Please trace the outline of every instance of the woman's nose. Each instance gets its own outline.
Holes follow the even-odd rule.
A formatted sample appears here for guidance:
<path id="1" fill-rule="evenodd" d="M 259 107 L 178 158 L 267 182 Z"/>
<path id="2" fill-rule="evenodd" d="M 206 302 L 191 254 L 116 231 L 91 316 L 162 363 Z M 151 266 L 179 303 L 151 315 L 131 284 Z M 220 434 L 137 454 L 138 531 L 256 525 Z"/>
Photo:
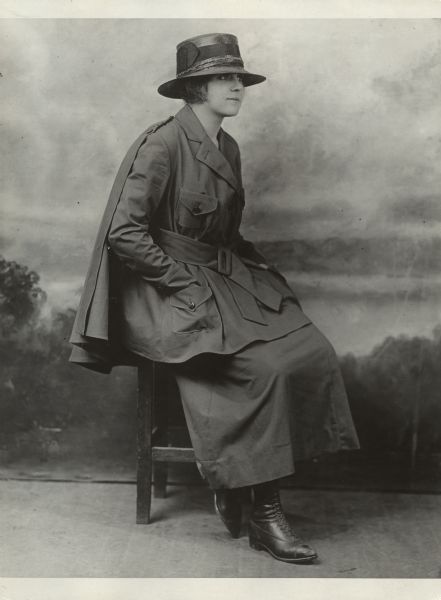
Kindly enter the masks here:
<path id="1" fill-rule="evenodd" d="M 231 88 L 235 90 L 240 90 L 244 87 L 243 82 L 241 77 L 237 75 L 234 75 L 231 84 Z"/>

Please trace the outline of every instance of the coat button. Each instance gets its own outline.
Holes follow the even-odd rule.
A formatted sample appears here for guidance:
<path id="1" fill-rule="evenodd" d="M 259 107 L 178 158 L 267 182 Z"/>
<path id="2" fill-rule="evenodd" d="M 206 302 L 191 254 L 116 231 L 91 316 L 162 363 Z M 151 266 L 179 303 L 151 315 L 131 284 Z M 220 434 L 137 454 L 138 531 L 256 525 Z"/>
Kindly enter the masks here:
<path id="1" fill-rule="evenodd" d="M 190 302 L 189 300 L 188 306 L 190 310 L 194 310 L 196 307 L 195 303 L 192 299 Z"/>
<path id="2" fill-rule="evenodd" d="M 195 204 L 193 208 L 193 213 L 196 214 L 200 214 L 201 210 L 200 206 L 199 204 Z"/>

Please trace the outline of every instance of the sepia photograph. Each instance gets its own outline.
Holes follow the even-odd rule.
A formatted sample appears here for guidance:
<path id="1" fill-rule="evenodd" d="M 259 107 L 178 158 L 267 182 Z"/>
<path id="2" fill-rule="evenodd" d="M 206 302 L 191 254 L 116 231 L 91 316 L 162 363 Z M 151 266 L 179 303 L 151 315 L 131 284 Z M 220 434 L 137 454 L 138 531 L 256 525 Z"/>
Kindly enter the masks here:
<path id="1" fill-rule="evenodd" d="M 1 161 L 0 240 L 0 577 L 10 578 L 188 579 L 249 580 L 288 580 L 433 580 L 441 578 L 441 366 L 441 113 L 441 20 L 436 18 L 189 18 L 0 18 Z M 0 599 L 17 600 L 7 592 L 0 582 Z"/>

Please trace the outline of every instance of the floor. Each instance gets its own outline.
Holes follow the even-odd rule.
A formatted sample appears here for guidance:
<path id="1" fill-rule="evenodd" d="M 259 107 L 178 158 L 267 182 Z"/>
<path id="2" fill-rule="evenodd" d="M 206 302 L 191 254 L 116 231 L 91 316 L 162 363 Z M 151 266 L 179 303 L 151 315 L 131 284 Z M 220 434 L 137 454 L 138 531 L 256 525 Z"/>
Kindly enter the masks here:
<path id="1" fill-rule="evenodd" d="M 276 561 L 267 554 L 249 549 L 245 526 L 241 539 L 232 540 L 213 510 L 211 493 L 202 485 L 171 485 L 167 499 L 154 499 L 152 514 L 154 521 L 149 525 L 135 525 L 135 486 L 131 484 L 26 481 L 0 480 L 0 537 L 2 541 L 0 552 L 0 573 L 2 577 L 215 578 L 441 578 L 441 495 L 427 494 L 285 489 L 282 493 L 283 503 L 295 530 L 318 551 L 320 558 L 314 565 L 295 566 Z"/>

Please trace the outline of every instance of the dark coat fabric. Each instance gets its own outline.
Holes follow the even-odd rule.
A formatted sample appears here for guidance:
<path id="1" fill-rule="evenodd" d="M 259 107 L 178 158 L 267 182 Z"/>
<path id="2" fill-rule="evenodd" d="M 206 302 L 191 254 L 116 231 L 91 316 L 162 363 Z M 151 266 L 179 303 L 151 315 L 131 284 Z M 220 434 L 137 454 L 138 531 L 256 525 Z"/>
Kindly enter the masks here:
<path id="1" fill-rule="evenodd" d="M 118 276 L 119 270 L 118 265 L 111 257 L 107 240 L 108 231 L 125 182 L 130 171 L 140 146 L 150 134 L 167 121 L 163 121 L 152 126 L 146 130 L 137 138 L 128 151 L 119 169 L 112 187 L 107 205 L 103 215 L 93 250 L 70 340 L 74 346 L 70 357 L 70 361 L 103 373 L 109 373 L 114 365 L 135 364 L 134 360 L 119 342 L 117 315 L 113 309 L 117 296 Z"/>
<path id="2" fill-rule="evenodd" d="M 169 365 L 178 385 L 194 450 L 205 478 L 213 489 L 242 487 L 285 477 L 294 473 L 296 461 L 342 450 L 355 450 L 360 446 L 352 420 L 337 357 L 331 344 L 312 323 L 275 340 L 253 343 L 233 355 L 201 355 L 184 363 Z"/>
<path id="3" fill-rule="evenodd" d="M 240 487 L 293 474 L 295 461 L 328 452 L 359 447 L 334 349 L 303 312 L 287 281 L 238 233 L 244 204 L 239 151 L 235 140 L 221 129 L 218 136 L 219 148 L 211 140 L 188 104 L 173 117 L 143 132 L 130 149 L 118 173 L 99 232 L 71 339 L 75 346 L 70 360 L 107 373 L 115 364 L 133 364 L 145 358 L 168 363 L 178 385 L 196 457 L 211 488 Z"/>
<path id="4" fill-rule="evenodd" d="M 113 365 L 130 363 L 135 355 L 163 362 L 182 362 L 196 355 L 208 352 L 222 354 L 232 353 L 254 341 L 275 339 L 310 322 L 281 274 L 264 263 L 264 258 L 240 235 L 239 230 L 244 204 L 239 149 L 234 139 L 221 129 L 219 133 L 219 149 L 210 139 L 190 107 L 186 105 L 175 117 L 154 126 L 142 134 L 129 151 L 118 174 L 103 218 L 71 339 L 76 347 L 70 360 L 105 372 Z M 197 259 L 207 248 L 227 258 L 228 269 Z"/>

